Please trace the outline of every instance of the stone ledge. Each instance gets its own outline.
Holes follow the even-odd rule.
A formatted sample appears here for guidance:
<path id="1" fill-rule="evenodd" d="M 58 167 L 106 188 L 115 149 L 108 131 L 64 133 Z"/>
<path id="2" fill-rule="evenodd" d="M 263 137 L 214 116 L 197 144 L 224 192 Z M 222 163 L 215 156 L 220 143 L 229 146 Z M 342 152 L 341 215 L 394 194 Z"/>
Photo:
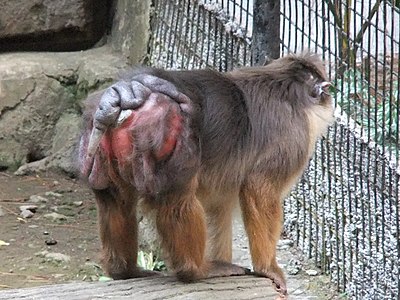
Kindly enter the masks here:
<path id="1" fill-rule="evenodd" d="M 18 289 L 0 292 L 0 299 L 8 300 L 19 299 L 50 299 L 54 300 L 61 299 L 77 300 L 96 299 L 169 299 L 173 300 L 188 299 L 204 300 L 215 299 L 257 299 L 272 300 L 279 299 L 279 295 L 274 289 L 270 280 L 264 278 L 248 276 L 226 277 L 208 279 L 195 283 L 186 284 L 179 282 L 173 277 L 152 277 L 127 280 L 91 283 L 75 283 L 37 287 L 36 288 Z"/>

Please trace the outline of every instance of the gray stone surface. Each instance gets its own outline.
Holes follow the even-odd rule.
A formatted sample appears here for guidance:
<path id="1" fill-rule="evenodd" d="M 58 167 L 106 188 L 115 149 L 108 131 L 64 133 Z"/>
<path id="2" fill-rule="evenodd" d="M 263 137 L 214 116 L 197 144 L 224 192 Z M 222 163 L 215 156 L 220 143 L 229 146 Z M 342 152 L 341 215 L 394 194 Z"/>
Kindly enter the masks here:
<path id="1" fill-rule="evenodd" d="M 311 276 L 307 274 L 305 270 L 309 268 L 315 268 L 315 265 L 301 256 L 300 251 L 293 246 L 293 242 L 283 238 L 278 244 L 277 259 L 278 263 L 283 269 L 286 275 L 288 291 L 291 300 L 319 300 L 338 299 L 337 294 L 331 286 L 329 277 L 324 275 Z M 241 218 L 237 216 L 233 224 L 233 262 L 251 269 L 252 267 L 251 258 L 249 250 L 247 236 Z M 294 263 L 299 270 L 294 274 L 290 274 Z M 290 248 L 286 246 L 290 244 Z"/>
<path id="2" fill-rule="evenodd" d="M 100 48 L 78 52 L 52 53 L 12 53 L 0 55 L 0 109 L 0 166 L 12 168 L 29 163 L 19 170 L 19 174 L 25 174 L 35 170 L 45 170 L 49 168 L 59 168 L 67 172 L 72 172 L 71 157 L 78 134 L 82 101 L 88 93 L 108 85 L 115 80 L 119 71 L 127 67 L 127 62 L 122 56 L 114 53 L 108 45 Z"/>
<path id="3" fill-rule="evenodd" d="M 289 295 L 291 300 L 327 300 L 338 299 L 337 294 L 331 284 L 328 276 L 315 274 L 316 273 L 308 274 L 307 271 L 316 268 L 314 264 L 301 256 L 300 252 L 294 245 L 293 241 L 288 239 L 281 239 L 278 244 L 277 255 L 278 264 L 282 267 L 286 276 Z M 243 223 L 240 217 L 239 211 L 237 211 L 233 224 L 233 262 L 239 265 L 252 269 L 252 265 L 247 235 L 246 235 Z M 155 230 L 155 225 L 152 216 L 142 218 L 143 211 L 139 210 L 139 220 L 141 220 L 139 227 L 139 241 L 140 249 L 155 253 L 161 253 L 159 247 L 160 241 Z M 292 271 L 296 268 L 296 272 Z"/>
<path id="4" fill-rule="evenodd" d="M 36 0 L 32 1 L 18 0 L 11 1 L 2 1 L 0 13 L 0 51 L 8 50 L 71 50 L 84 49 L 91 46 L 101 38 L 105 31 L 107 22 L 107 0 Z"/>
<path id="5" fill-rule="evenodd" d="M 272 300 L 281 299 L 273 288 L 271 282 L 267 282 L 262 278 L 251 276 L 243 276 L 212 278 L 189 284 L 180 282 L 174 277 L 168 276 L 155 276 L 126 280 L 120 280 L 94 283 L 82 282 L 78 282 L 66 284 L 44 286 L 24 289 L 13 289 L 4 291 L 0 291 L 0 299 L 4 300 L 29 299 L 45 300 L 49 299 L 56 300 L 76 300 L 111 299 L 115 300 L 128 299 L 133 299 L 158 300 L 162 299 L 179 300 L 207 300 L 211 299 L 218 300 L 225 300 L 229 299 L 242 300 L 255 299 Z"/>
<path id="6" fill-rule="evenodd" d="M 117 0 L 116 14 L 114 18 L 111 36 L 111 44 L 114 50 L 119 51 L 133 64 L 144 60 L 147 52 L 148 42 L 150 34 L 150 1 L 143 1 L 137 0 L 133 1 L 129 0 Z"/>

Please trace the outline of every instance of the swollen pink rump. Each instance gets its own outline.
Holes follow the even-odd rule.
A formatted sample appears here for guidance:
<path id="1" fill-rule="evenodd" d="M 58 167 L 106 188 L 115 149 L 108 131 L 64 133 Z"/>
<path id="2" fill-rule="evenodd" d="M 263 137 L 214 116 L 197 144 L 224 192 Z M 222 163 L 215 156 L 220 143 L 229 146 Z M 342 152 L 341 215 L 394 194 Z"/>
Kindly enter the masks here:
<path id="1" fill-rule="evenodd" d="M 107 131 L 102 140 L 100 146 L 108 160 L 117 160 L 120 165 L 126 165 L 133 157 L 134 151 L 140 151 L 139 156 L 145 155 L 147 157 L 151 157 L 157 161 L 168 159 L 175 149 L 183 129 L 183 118 L 178 104 L 167 97 L 165 95 L 154 93 L 149 98 L 143 106 L 133 112 L 123 123 L 120 127 L 115 128 L 111 128 Z"/>
<path id="2" fill-rule="evenodd" d="M 133 149 L 133 139 L 130 130 L 134 122 L 134 112 L 128 119 L 127 118 L 124 122 L 120 127 L 116 128 L 109 129 L 104 136 L 101 141 L 100 146 L 103 152 L 109 160 L 114 159 L 121 163 L 124 163 L 132 153 Z"/>
<path id="3" fill-rule="evenodd" d="M 157 150 L 155 154 L 157 159 L 161 160 L 167 157 L 172 153 L 176 146 L 178 138 L 182 130 L 182 117 L 178 114 L 174 113 L 170 121 L 170 127 L 169 125 L 170 130 L 168 134 L 164 140 L 161 147 Z"/>

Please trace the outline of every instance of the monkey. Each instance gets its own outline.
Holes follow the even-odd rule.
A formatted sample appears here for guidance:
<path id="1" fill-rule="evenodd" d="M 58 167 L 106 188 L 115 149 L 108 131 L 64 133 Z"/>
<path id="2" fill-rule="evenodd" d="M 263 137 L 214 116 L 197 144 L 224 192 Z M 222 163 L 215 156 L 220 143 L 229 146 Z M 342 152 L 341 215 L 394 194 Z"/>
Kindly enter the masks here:
<path id="1" fill-rule="evenodd" d="M 156 212 L 156 224 L 166 258 L 178 279 L 187 282 L 209 277 L 250 274 L 248 269 L 232 264 L 232 210 L 239 205 L 248 238 L 253 267 L 253 274 L 271 279 L 282 296 L 287 294 L 286 279 L 276 260 L 276 246 L 281 233 L 283 216 L 282 201 L 299 179 L 314 152 L 316 140 L 324 135 L 329 125 L 334 121 L 332 100 L 329 94 L 329 84 L 322 60 L 315 54 L 291 54 L 275 60 L 264 66 L 246 67 L 223 73 L 211 70 L 167 70 L 143 67 L 135 70 L 110 87 L 88 97 L 83 115 L 84 123 L 79 146 L 79 165 L 82 176 L 93 190 L 97 202 L 102 250 L 102 261 L 107 273 L 115 279 L 121 279 L 154 275 L 152 271 L 142 270 L 136 264 L 138 243 L 137 234 L 136 207 L 139 199 Z"/>

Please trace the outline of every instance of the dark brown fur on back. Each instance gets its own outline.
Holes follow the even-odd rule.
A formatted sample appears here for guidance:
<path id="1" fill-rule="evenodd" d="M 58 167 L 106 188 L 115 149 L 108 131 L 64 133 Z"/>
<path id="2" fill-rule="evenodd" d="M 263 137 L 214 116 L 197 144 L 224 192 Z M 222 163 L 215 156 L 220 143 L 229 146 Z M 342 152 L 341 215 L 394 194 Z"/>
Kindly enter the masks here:
<path id="1" fill-rule="evenodd" d="M 209 70 L 187 71 L 166 71 L 158 69 L 140 69 L 140 73 L 145 72 L 165 79 L 173 83 L 192 100 L 195 108 L 192 120 L 191 129 L 199 140 L 201 152 L 201 178 L 209 186 L 220 188 L 232 185 L 240 185 L 249 172 L 260 172 L 278 180 L 300 170 L 308 160 L 310 143 L 309 131 L 304 129 L 309 128 L 307 112 L 315 106 L 330 107 L 330 98 L 325 95 L 319 96 L 313 95 L 315 85 L 327 80 L 322 63 L 317 56 L 306 55 L 302 56 L 290 56 L 274 61 L 266 66 L 245 68 L 223 74 Z"/>

